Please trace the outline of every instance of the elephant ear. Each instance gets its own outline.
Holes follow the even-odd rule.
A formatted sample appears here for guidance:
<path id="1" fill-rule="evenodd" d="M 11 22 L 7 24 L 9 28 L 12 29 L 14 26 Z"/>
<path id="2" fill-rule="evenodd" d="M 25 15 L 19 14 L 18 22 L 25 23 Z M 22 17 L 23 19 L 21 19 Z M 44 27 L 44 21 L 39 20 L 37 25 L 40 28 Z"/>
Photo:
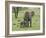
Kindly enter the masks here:
<path id="1" fill-rule="evenodd" d="M 30 12 L 32 13 L 32 16 L 34 16 L 34 11 Z"/>

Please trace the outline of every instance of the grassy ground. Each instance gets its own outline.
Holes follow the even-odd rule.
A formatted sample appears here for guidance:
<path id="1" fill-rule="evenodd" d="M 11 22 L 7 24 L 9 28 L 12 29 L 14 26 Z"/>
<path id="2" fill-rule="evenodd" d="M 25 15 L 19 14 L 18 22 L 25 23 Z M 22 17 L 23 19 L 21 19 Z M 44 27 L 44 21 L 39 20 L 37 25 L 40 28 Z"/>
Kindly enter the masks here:
<path id="1" fill-rule="evenodd" d="M 40 28 L 40 9 L 38 8 L 29 8 L 19 11 L 18 16 L 18 18 L 15 18 L 15 14 L 13 12 L 12 15 L 12 31 L 20 31 L 33 30 L 39 30 Z M 31 23 L 32 27 L 31 27 L 25 28 L 27 27 L 23 28 L 20 28 L 20 23 L 23 19 L 24 15 L 26 11 L 32 11 L 32 9 L 35 13 L 34 16 L 32 18 L 32 25 Z"/>

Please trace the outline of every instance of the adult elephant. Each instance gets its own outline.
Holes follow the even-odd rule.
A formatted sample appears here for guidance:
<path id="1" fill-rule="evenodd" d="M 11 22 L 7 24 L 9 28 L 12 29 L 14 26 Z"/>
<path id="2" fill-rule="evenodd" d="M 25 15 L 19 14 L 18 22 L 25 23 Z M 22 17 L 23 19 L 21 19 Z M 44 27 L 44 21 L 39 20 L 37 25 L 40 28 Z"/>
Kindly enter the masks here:
<path id="1" fill-rule="evenodd" d="M 26 26 L 30 27 L 28 26 L 30 26 L 31 28 L 32 24 L 31 26 L 32 20 L 32 16 L 34 15 L 34 11 L 29 12 L 27 11 L 25 12 L 24 21 L 26 21 Z M 31 25 L 29 25 L 29 24 L 30 24 Z"/>

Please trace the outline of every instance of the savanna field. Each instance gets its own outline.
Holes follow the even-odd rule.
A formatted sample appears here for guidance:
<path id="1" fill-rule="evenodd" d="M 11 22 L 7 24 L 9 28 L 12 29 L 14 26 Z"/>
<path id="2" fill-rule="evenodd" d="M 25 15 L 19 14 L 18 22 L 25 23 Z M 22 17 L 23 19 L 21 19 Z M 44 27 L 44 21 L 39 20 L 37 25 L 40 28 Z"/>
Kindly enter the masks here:
<path id="1" fill-rule="evenodd" d="M 12 31 L 21 31 L 34 30 L 39 30 L 40 28 L 40 8 L 36 8 L 34 7 L 35 8 L 30 7 L 29 9 L 29 7 L 25 8 L 27 7 L 22 7 L 21 10 L 19 10 L 17 18 L 15 18 L 15 13 L 13 11 L 12 16 Z M 24 16 L 24 15 L 26 11 L 34 11 L 34 14 L 32 18 L 32 24 L 31 22 L 32 27 L 28 27 L 20 28 L 21 24 L 20 26 L 20 22 L 23 20 Z M 29 25 L 30 25 L 30 24 L 29 23 Z"/>

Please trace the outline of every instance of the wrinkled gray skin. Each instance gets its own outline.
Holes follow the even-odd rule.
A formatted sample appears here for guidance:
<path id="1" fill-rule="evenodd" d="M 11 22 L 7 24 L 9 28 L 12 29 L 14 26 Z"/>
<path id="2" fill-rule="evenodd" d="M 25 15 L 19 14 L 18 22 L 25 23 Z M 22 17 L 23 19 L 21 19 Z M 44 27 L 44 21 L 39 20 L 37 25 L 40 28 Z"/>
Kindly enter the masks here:
<path id="1" fill-rule="evenodd" d="M 23 24 L 23 27 L 32 27 L 31 24 L 32 20 L 31 22 L 32 18 L 33 14 L 34 16 L 34 11 L 30 12 L 26 12 L 24 18 L 24 19 L 21 23 L 22 26 Z M 30 25 L 29 26 L 29 24 L 30 24 Z"/>

